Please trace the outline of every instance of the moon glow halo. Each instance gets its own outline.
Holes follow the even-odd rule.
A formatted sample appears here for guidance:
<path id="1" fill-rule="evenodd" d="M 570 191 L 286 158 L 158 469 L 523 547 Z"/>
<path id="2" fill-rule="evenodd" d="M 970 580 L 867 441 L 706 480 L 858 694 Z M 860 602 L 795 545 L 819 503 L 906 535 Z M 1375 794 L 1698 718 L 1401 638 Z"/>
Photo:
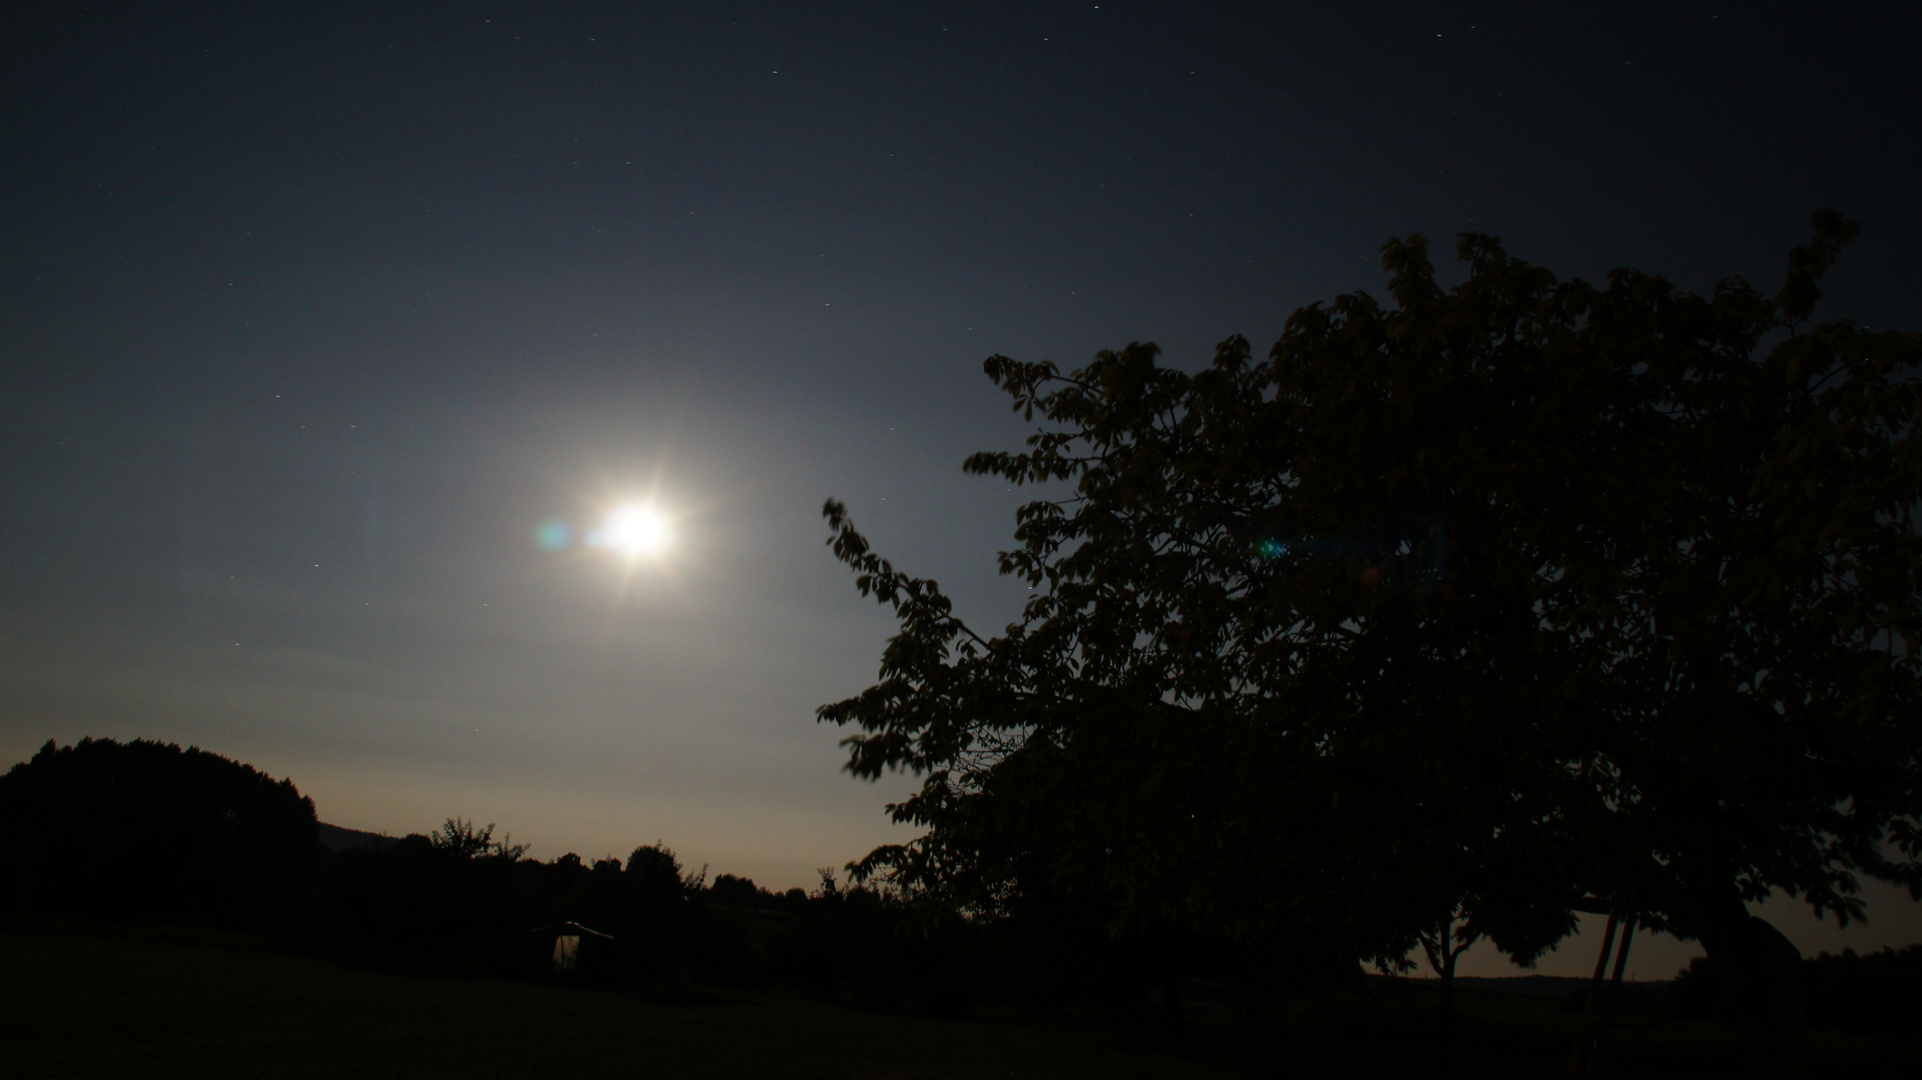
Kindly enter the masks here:
<path id="1" fill-rule="evenodd" d="M 600 529 L 592 535 L 592 543 L 631 558 L 637 558 L 662 553 L 673 541 L 672 529 L 667 519 L 653 508 L 642 505 L 623 505 L 611 511 Z"/>

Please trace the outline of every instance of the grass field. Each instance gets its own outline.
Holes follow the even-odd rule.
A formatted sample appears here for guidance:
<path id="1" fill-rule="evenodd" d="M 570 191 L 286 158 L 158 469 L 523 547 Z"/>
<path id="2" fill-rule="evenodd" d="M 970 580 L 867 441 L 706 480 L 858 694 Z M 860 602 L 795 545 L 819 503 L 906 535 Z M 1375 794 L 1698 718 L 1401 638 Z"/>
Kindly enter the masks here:
<path id="1" fill-rule="evenodd" d="M 447 979 L 350 970 L 317 960 L 257 951 L 140 938 L 0 932 L 0 1036 L 6 1075 L 16 1077 L 498 1077 L 561 1076 L 801 1078 L 1218 1077 L 1245 1075 L 1356 1077 L 1434 1076 L 1557 1077 L 1573 1021 L 1552 999 L 1462 994 L 1463 1019 L 1453 1026 L 1438 1024 L 1422 987 L 1386 987 L 1372 999 L 1297 1012 L 1272 1032 L 1261 1055 L 1246 1056 L 1226 1005 L 1198 1005 L 1196 1022 L 1176 1038 L 1111 1027 L 994 1017 L 972 1022 L 928 1021 L 850 1011 L 800 997 L 754 993 L 713 994 L 696 1004 L 667 1008 L 617 994 L 513 982 Z M 1729 1076 L 1727 1035 L 1708 1025 L 1628 1018 L 1609 1045 L 1610 1076 Z M 1922 1076 L 1922 1046 L 1818 1037 L 1818 1069 L 1861 1078 Z"/>

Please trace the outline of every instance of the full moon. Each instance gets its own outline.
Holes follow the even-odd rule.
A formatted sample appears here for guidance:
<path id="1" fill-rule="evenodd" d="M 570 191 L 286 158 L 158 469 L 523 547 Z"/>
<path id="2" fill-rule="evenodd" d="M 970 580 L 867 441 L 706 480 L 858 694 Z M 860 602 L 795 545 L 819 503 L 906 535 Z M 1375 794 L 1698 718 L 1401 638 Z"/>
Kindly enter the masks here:
<path id="1" fill-rule="evenodd" d="M 644 506 L 622 506 L 611 512 L 600 532 L 602 543 L 607 547 L 632 557 L 656 553 L 666 548 L 672 542 L 672 532 L 666 519 L 659 512 Z"/>

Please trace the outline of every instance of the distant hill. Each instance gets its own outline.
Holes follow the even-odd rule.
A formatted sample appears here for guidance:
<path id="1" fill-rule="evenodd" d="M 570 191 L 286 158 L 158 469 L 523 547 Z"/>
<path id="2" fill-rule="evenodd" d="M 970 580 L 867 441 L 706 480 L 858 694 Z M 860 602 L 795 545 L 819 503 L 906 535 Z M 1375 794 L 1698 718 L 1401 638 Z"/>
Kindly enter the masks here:
<path id="1" fill-rule="evenodd" d="M 318 841 L 321 847 L 334 851 L 357 849 L 385 850 L 398 842 L 398 838 L 370 832 L 318 822 Z"/>

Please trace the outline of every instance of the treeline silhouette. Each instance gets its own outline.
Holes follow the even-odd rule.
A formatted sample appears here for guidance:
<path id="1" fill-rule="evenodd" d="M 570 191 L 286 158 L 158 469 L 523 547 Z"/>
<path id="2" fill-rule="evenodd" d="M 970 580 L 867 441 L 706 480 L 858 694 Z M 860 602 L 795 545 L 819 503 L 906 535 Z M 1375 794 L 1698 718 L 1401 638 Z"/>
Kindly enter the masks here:
<path id="1" fill-rule="evenodd" d="M 260 929 L 308 896 L 319 853 L 314 805 L 291 784 L 210 752 L 151 741 L 86 740 L 62 749 L 50 741 L 28 762 L 14 766 L 0 782 L 0 893 L 14 910 L 48 915 Z"/>
<path id="2" fill-rule="evenodd" d="M 1824 953 L 1802 962 L 1800 973 L 1808 1026 L 1875 1036 L 1917 1037 L 1916 1007 L 1922 999 L 1922 945 L 1911 945 L 1901 948 L 1886 948 L 1863 956 L 1848 949 L 1839 954 Z M 1698 956 L 1676 976 L 1666 1002 L 1672 1014 L 1727 1023 L 1727 1003 L 1711 958 Z"/>
<path id="3" fill-rule="evenodd" d="M 102 922 L 226 931 L 354 964 L 436 973 L 556 979 L 680 1000 L 701 987 L 788 987 L 860 1008 L 938 1016 L 967 1015 L 972 994 L 995 979 L 1007 986 L 1044 987 L 1064 1001 L 1062 979 L 1033 979 L 1042 965 L 1074 973 L 1077 987 L 1110 1006 L 1126 998 L 1114 976 L 1131 958 L 1101 956 L 1101 937 L 994 941 L 963 919 L 923 925 L 904 901 L 877 888 L 843 886 L 825 869 L 816 888 L 771 891 L 742 876 L 689 868 L 660 840 L 637 847 L 626 857 L 589 861 L 572 852 L 546 862 L 526 857 L 526 847 L 495 839 L 494 829 L 455 816 L 434 832 L 334 849 L 321 845 L 316 807 L 291 784 L 211 752 L 145 740 L 85 739 L 64 748 L 51 741 L 0 779 L 0 911 L 40 923 Z M 556 972 L 556 937 L 578 938 L 567 972 Z"/>
<path id="4" fill-rule="evenodd" d="M 685 999 L 698 986 L 785 986 L 878 1008 L 891 993 L 903 1001 L 925 974 L 939 968 L 947 937 L 901 934 L 903 907 L 872 889 L 842 889 L 825 871 L 818 889 L 771 892 L 746 878 L 685 868 L 671 848 L 658 841 L 635 848 L 625 860 L 610 857 L 590 862 L 571 852 L 546 862 L 527 858 L 518 847 L 492 841 L 491 829 L 455 817 L 431 834 L 409 836 L 383 849 L 352 849 L 322 854 L 316 892 L 294 938 L 343 959 L 449 973 L 564 978 L 587 985 L 644 992 L 665 1000 Z M 574 937 L 568 971 L 558 971 L 558 937 Z"/>
<path id="5" fill-rule="evenodd" d="M 970 1017 L 979 1001 L 1043 1012 L 1179 1022 L 1185 990 L 1232 994 L 1256 1011 L 1293 997 L 1367 990 L 1360 966 L 1338 955 L 1254 955 L 1228 941 L 1158 924 L 1124 936 L 1104 932 L 1101 911 L 1030 905 L 997 920 L 927 919 L 925 911 L 877 887 L 844 885 L 825 869 L 814 889 L 771 891 L 742 876 L 687 867 L 659 840 L 592 863 L 572 852 L 543 862 L 471 821 L 455 816 L 430 833 L 391 839 L 336 831 L 337 849 L 321 844 L 315 806 L 290 783 L 211 752 L 142 740 L 85 739 L 73 746 L 48 745 L 0 778 L 0 906 L 12 917 L 41 923 L 99 922 L 226 931 L 353 965 L 449 975 L 542 979 L 686 1002 L 707 988 L 787 988 L 860 1009 L 947 1018 Z M 1909 1033 L 1911 1005 L 1922 982 L 1922 945 L 1866 955 L 1826 955 L 1802 963 L 1811 1026 L 1887 1036 Z M 1618 1011 L 1725 1021 L 1725 1004 L 1710 961 L 1701 957 L 1667 987 L 1625 986 Z M 560 964 L 557 938 L 574 938 Z"/>
<path id="6" fill-rule="evenodd" d="M 1356 987 L 1362 973 L 1352 960 L 1316 955 L 1250 959 L 1228 945 L 1160 924 L 1123 936 L 1105 931 L 1113 910 L 1058 895 L 1048 904 L 1030 903 L 994 924 L 954 917 L 936 919 L 883 887 L 842 884 L 824 868 L 814 889 L 771 891 L 742 876 L 687 867 L 658 839 L 620 857 L 589 861 L 572 852 L 546 862 L 526 857 L 525 847 L 495 839 L 494 829 L 456 816 L 431 833 L 330 848 L 320 843 L 316 808 L 290 784 L 213 753 L 142 740 L 85 739 L 69 748 L 50 743 L 0 779 L 0 901 L 15 916 L 183 926 L 251 934 L 283 946 L 357 964 L 445 974 L 551 978 L 677 1000 L 702 987 L 787 987 L 861 1009 L 943 1017 L 969 1016 L 978 998 L 1049 1012 L 1178 1020 L 1185 984 L 1255 985 L 1278 995 Z M 577 938 L 566 973 L 556 972 L 556 938 Z"/>

